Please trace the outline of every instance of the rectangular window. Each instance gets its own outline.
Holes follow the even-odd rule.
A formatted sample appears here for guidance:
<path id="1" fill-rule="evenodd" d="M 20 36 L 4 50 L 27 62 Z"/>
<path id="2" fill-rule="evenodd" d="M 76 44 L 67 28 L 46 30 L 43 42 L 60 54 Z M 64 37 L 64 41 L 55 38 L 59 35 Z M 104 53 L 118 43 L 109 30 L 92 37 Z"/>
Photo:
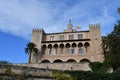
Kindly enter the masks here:
<path id="1" fill-rule="evenodd" d="M 75 49 L 73 47 L 71 50 L 71 54 L 74 54 L 75 53 Z"/>
<path id="2" fill-rule="evenodd" d="M 84 53 L 84 49 L 80 48 L 79 49 L 79 54 L 83 54 Z"/>
<path id="3" fill-rule="evenodd" d="M 54 40 L 54 36 L 50 36 L 50 41 L 53 41 Z"/>
<path id="4" fill-rule="evenodd" d="M 73 40 L 74 37 L 73 34 L 71 35 L 69 35 L 69 40 Z"/>
<path id="5" fill-rule="evenodd" d="M 68 54 L 74 54 L 75 53 L 75 49 L 73 48 L 68 48 L 67 51 Z"/>
<path id="6" fill-rule="evenodd" d="M 71 49 L 67 48 L 67 53 L 70 54 L 70 50 Z"/>
<path id="7" fill-rule="evenodd" d="M 54 52 L 53 48 L 50 48 L 49 51 L 49 55 L 53 55 L 54 53 Z"/>
<path id="8" fill-rule="evenodd" d="M 60 35 L 60 40 L 64 40 L 64 35 Z"/>
<path id="9" fill-rule="evenodd" d="M 49 55 L 53 54 L 52 53 L 52 49 L 49 50 Z"/>
<path id="10" fill-rule="evenodd" d="M 83 39 L 83 35 L 82 34 L 78 34 L 78 39 Z"/>

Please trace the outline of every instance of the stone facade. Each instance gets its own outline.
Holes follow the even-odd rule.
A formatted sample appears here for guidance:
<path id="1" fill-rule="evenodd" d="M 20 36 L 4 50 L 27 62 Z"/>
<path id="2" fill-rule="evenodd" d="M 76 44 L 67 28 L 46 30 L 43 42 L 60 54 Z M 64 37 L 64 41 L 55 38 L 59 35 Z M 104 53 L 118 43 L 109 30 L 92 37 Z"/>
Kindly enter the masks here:
<path id="1" fill-rule="evenodd" d="M 89 30 L 82 31 L 78 31 L 74 29 L 73 30 L 73 26 L 71 22 L 71 20 L 68 25 L 68 27 L 64 32 L 54 33 L 45 33 L 43 29 L 33 29 L 32 34 L 32 39 L 31 41 L 36 44 L 36 46 L 39 50 L 38 54 L 34 55 L 35 54 L 32 54 L 30 59 L 30 63 L 59 63 L 63 62 L 66 63 L 75 62 L 73 63 L 95 62 L 93 61 L 103 62 L 104 58 L 103 54 L 102 53 L 102 46 L 101 48 L 102 39 L 100 29 L 100 25 L 98 24 L 90 24 L 89 26 Z"/>

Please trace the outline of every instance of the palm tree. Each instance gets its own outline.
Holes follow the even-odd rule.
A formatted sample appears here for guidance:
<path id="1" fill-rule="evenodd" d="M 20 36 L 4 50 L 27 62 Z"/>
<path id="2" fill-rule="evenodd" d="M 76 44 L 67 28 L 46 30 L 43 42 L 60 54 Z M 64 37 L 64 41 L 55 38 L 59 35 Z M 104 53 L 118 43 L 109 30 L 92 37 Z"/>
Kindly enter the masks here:
<path id="1" fill-rule="evenodd" d="M 26 46 L 25 51 L 25 53 L 29 55 L 29 63 L 31 63 L 31 54 L 37 54 L 38 53 L 38 49 L 37 49 L 35 44 L 33 42 L 29 42 Z"/>

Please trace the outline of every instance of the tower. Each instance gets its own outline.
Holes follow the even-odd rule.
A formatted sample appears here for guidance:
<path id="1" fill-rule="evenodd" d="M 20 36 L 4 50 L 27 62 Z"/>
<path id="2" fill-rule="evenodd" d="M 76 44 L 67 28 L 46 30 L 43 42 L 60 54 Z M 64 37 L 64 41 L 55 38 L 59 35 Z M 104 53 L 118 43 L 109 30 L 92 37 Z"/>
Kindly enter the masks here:
<path id="1" fill-rule="evenodd" d="M 38 54 L 34 55 L 35 54 L 31 54 L 31 61 L 30 59 L 31 62 L 29 63 L 37 63 L 39 58 L 41 57 L 38 55 L 41 55 L 41 46 L 42 42 L 44 39 L 44 35 L 45 33 L 43 29 L 33 29 L 32 32 L 32 37 L 31 42 L 35 43 L 36 47 L 38 50 Z"/>
<path id="2" fill-rule="evenodd" d="M 71 21 L 70 19 L 66 30 L 63 31 L 66 32 L 74 32 L 77 31 L 73 29 L 73 26 Z"/>
<path id="3" fill-rule="evenodd" d="M 91 53 L 93 57 L 92 57 L 94 61 L 96 61 L 103 62 L 104 58 L 103 59 L 104 56 L 102 54 L 102 45 L 101 47 L 102 43 L 102 40 L 100 28 L 100 24 L 89 24 L 89 30 L 90 28 L 89 32 L 90 31 L 89 37 L 90 35 L 91 43 Z"/>

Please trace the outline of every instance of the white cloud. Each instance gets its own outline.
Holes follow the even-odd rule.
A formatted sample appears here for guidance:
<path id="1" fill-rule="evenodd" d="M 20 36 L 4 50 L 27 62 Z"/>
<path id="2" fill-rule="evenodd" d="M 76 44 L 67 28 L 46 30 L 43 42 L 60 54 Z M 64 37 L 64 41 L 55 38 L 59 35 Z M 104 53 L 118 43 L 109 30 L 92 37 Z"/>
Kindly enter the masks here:
<path id="1" fill-rule="evenodd" d="M 0 21 L 0 30 L 7 32 L 11 32 L 10 33 L 24 37 L 25 37 L 31 33 L 31 29 L 35 27 L 39 27 L 43 25 L 44 24 L 49 23 L 49 20 L 50 22 L 53 18 L 53 15 L 50 9 L 48 9 L 50 8 L 46 6 L 47 4 L 48 3 L 39 2 L 36 0 L 37 1 L 32 1 L 31 4 L 28 0 L 29 3 L 20 2 L 20 0 L 3 0 L 1 1 L 0 2 L 0 18 L 1 16 Z M 33 2 L 35 3 L 32 3 Z"/>
<path id="2" fill-rule="evenodd" d="M 93 2 L 90 0 L 79 0 L 75 2 L 73 1 L 75 0 L 65 0 L 61 1 L 57 0 L 0 0 L 0 31 L 8 32 L 15 35 L 29 39 L 33 28 L 43 28 L 48 32 L 59 32 L 65 29 L 66 29 L 67 23 L 69 19 L 72 19 L 73 24 L 75 24 L 74 26 L 78 25 L 82 26 L 82 29 L 87 29 L 89 23 L 100 23 L 104 26 L 106 26 L 110 24 L 116 18 L 112 15 L 111 14 L 114 9 L 111 5 L 111 3 L 113 1 L 113 6 L 114 4 L 117 6 L 118 4 L 116 3 L 120 1 L 118 0 L 116 0 L 116 2 L 113 0 L 111 2 L 108 2 L 110 0 L 103 1 L 99 1 L 93 0 Z M 107 2 L 109 5 L 106 5 Z M 110 9 L 111 9 L 113 10 L 110 11 Z M 94 1 L 94 6 L 93 4 Z M 110 13 L 108 12 L 112 12 Z"/>
<path id="3" fill-rule="evenodd" d="M 102 13 L 104 13 L 100 16 L 96 16 L 95 18 L 89 18 L 89 20 L 90 24 L 99 23 L 103 25 L 104 26 L 111 23 L 112 22 L 114 21 L 114 17 L 110 16 L 108 12 L 108 9 L 104 9 Z M 106 26 L 106 27 L 107 27 L 108 26 Z"/>

